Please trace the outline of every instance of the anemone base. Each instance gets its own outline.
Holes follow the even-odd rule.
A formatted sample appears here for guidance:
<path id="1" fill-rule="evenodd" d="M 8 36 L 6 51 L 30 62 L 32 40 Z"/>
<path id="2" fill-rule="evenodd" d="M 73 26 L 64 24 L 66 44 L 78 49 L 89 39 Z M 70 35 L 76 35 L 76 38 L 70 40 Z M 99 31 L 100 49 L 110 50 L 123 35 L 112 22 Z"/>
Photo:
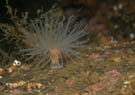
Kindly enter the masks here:
<path id="1" fill-rule="evenodd" d="M 63 67 L 63 65 L 59 64 L 51 64 L 51 68 L 54 69 L 64 68 Z"/>

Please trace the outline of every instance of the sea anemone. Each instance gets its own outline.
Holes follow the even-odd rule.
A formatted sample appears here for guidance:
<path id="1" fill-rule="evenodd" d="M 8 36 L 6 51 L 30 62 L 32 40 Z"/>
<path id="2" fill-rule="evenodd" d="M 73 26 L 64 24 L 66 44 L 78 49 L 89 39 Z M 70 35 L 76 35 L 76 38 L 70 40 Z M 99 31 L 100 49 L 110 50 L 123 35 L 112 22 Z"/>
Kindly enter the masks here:
<path id="1" fill-rule="evenodd" d="M 56 17 L 49 17 L 45 16 L 44 19 L 32 20 L 31 24 L 33 31 L 34 32 L 28 32 L 28 30 L 24 28 L 20 28 L 23 34 L 24 42 L 28 44 L 29 46 L 30 47 L 26 48 L 20 50 L 26 54 L 27 55 L 31 57 L 29 58 L 33 58 L 36 56 L 40 57 L 40 61 L 39 64 L 41 63 L 48 64 L 46 63 L 51 63 L 51 67 L 54 68 L 58 68 L 63 67 L 63 65 L 64 59 L 69 58 L 71 59 L 73 55 L 74 56 L 79 56 L 79 48 L 82 48 L 86 46 L 87 45 L 85 45 L 88 41 L 89 40 L 84 38 L 87 36 L 88 32 L 86 32 L 87 26 L 86 24 L 85 26 L 85 21 L 78 21 L 77 22 L 76 17 L 73 16 L 71 17 L 66 21 L 64 17 L 54 18 Z"/>

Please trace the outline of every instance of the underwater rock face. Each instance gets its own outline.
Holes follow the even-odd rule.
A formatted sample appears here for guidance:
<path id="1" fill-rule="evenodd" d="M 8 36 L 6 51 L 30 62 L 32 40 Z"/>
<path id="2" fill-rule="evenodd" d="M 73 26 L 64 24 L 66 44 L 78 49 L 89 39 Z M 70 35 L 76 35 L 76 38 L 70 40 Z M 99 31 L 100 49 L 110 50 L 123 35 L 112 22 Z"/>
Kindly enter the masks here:
<path id="1" fill-rule="evenodd" d="M 97 93 L 101 92 L 100 93 L 104 91 L 106 92 L 115 87 L 120 79 L 121 79 L 122 76 L 120 72 L 119 71 L 114 69 L 115 70 L 111 70 L 109 71 L 104 73 L 100 78 L 100 82 L 94 84 L 89 86 L 83 90 L 89 93 L 89 94 L 93 94 Z"/>
<path id="2" fill-rule="evenodd" d="M 93 16 L 97 13 L 97 9 L 99 8 L 97 0 L 58 0 L 60 3 L 60 7 L 61 5 L 64 11 L 65 15 L 67 15 L 67 14 L 71 16 L 73 14 L 74 14 L 81 17 L 88 17 L 89 18 Z"/>
<path id="3" fill-rule="evenodd" d="M 23 0 L 7 0 L 9 2 L 6 2 L 6 0 L 3 0 L 1 1 L 0 2 L 0 13 L 2 13 L 2 15 L 7 15 L 7 10 L 6 5 L 8 4 L 13 10 L 11 11 L 17 11 L 17 16 L 21 17 L 22 15 L 22 13 L 28 12 L 30 18 L 31 17 L 36 17 L 38 9 L 39 10 L 44 11 L 44 12 L 49 9 L 51 8 L 51 6 L 55 3 L 54 0 L 37 0 L 39 1 L 35 0 L 27 0 L 29 1 Z"/>

